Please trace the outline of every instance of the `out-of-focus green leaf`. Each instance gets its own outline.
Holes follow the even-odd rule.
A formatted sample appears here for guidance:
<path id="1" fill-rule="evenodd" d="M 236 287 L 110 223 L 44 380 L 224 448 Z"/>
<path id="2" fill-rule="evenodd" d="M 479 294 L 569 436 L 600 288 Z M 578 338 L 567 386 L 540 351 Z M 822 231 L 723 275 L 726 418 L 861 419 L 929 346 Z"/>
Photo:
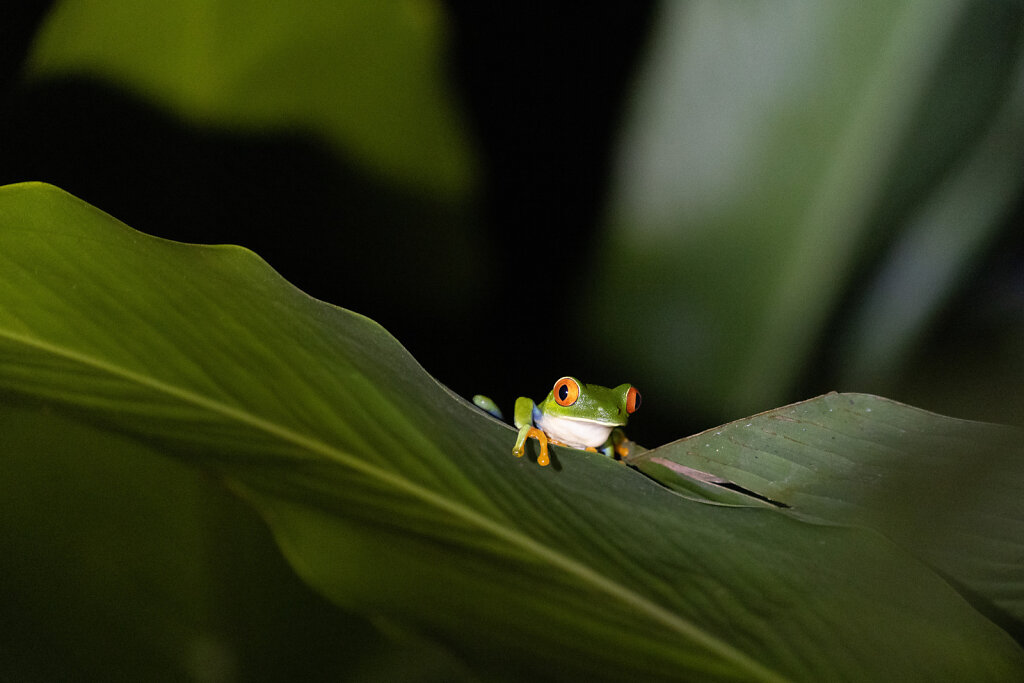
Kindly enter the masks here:
<path id="1" fill-rule="evenodd" d="M 236 247 L 202 247 L 151 239 L 52 187 L 24 184 L 0 190 L 0 391 L 61 406 L 100 427 L 131 435 L 166 454 L 220 473 L 266 517 L 291 564 L 308 583 L 342 606 L 400 624 L 445 645 L 492 678 L 821 680 L 895 678 L 1016 680 L 1024 673 L 1024 651 L 931 570 L 873 530 L 804 521 L 761 504 L 730 505 L 682 496 L 601 455 L 556 448 L 550 468 L 510 456 L 515 433 L 438 385 L 383 328 L 365 318 L 312 299 L 287 283 L 250 252 Z"/>
<path id="2" fill-rule="evenodd" d="M 312 131 L 327 138 L 373 174 L 447 197 L 465 197 L 471 178 L 471 156 L 442 70 L 446 17 L 433 0 L 389 0 L 381 3 L 353 0 L 303 0 L 296 2 L 217 0 L 173 0 L 156 4 L 139 0 L 63 0 L 55 5 L 37 40 L 27 70 L 34 79 L 89 75 L 125 86 L 199 123 L 255 129 L 269 127 Z"/>
<path id="3" fill-rule="evenodd" d="M 970 140 L 987 126 L 986 113 L 1000 107 L 1000 74 L 1018 51 L 1012 11 L 999 4 L 951 0 L 877 0 L 857 3 L 667 3 L 663 9 L 621 147 L 606 256 L 596 290 L 589 281 L 579 297 L 593 303 L 581 317 L 583 334 L 656 391 L 714 414 L 747 414 L 769 408 L 789 395 L 868 255 L 908 220 L 931 223 L 937 210 L 942 225 L 922 226 L 924 232 L 950 233 L 952 221 L 963 236 L 940 243 L 939 262 L 967 263 L 962 244 L 985 244 L 1014 194 L 1012 186 L 1020 174 L 1019 146 L 1007 141 L 1001 155 L 988 141 L 973 162 Z M 965 24 L 988 23 L 1007 35 L 996 44 L 976 35 L 975 60 L 946 52 Z M 911 301 L 913 289 L 901 282 L 885 290 L 885 302 L 933 311 L 935 301 Z M 962 182 L 942 177 L 948 166 L 955 175 L 963 157 L 974 172 Z M 941 278 L 956 279 L 963 266 L 941 269 Z M 955 84 L 947 84 L 946 63 L 958 66 Z M 929 204 L 914 218 L 917 201 Z M 867 335 L 872 319 L 855 331 Z M 987 51 L 1006 58 L 982 59 Z"/>
<path id="4" fill-rule="evenodd" d="M 892 249 L 855 317 L 851 318 L 842 363 L 846 382 L 870 382 L 875 386 L 884 386 L 903 362 L 937 310 L 951 295 L 967 270 L 976 263 L 979 255 L 991 243 L 995 229 L 1000 227 L 1017 199 L 1024 173 L 1024 55 L 1022 51 L 1007 100 L 970 156 L 943 181 L 911 221 L 902 237 Z"/>
<path id="5" fill-rule="evenodd" d="M 344 614 L 297 581 L 259 518 L 208 475 L 153 453 L 140 442 L 4 396 L 0 396 L 0 547 L 0 612 L 8 616 L 0 622 L 0 680 L 9 681 L 97 680 L 171 681 L 306 680 L 327 676 L 354 681 L 354 673 L 372 666 L 383 671 L 392 657 L 408 654 L 378 637 L 365 620 Z M 432 680 L 407 675 L 402 680 Z M 388 680 L 369 676 L 359 680 Z"/>
<path id="6" fill-rule="evenodd" d="M 8 395 L 0 409 L 0 449 L 4 473 L 0 480 L 0 536 L 4 550 L 0 559 L 4 588 L 0 595 L 0 609 L 10 617 L 0 625 L 0 677 L 9 680 L 56 680 L 74 672 L 87 678 L 104 675 L 129 679 L 178 680 L 195 673 L 200 679 L 210 672 L 193 669 L 192 657 L 218 659 L 230 670 L 238 663 L 209 612 L 206 538 L 201 527 L 207 495 L 200 476 L 179 464 L 153 455 L 148 463 L 140 456 L 119 469 L 117 459 L 124 459 L 126 439 L 99 433 L 53 415 L 14 406 Z"/>
<path id="7" fill-rule="evenodd" d="M 1009 427 L 947 418 L 877 397 L 857 394 L 830 394 L 728 424 L 633 457 L 630 463 L 668 485 L 678 486 L 673 468 L 685 466 L 711 473 L 790 507 L 790 512 L 844 524 L 855 524 L 875 528 L 940 571 L 963 584 L 1024 624 L 1024 431 Z"/>

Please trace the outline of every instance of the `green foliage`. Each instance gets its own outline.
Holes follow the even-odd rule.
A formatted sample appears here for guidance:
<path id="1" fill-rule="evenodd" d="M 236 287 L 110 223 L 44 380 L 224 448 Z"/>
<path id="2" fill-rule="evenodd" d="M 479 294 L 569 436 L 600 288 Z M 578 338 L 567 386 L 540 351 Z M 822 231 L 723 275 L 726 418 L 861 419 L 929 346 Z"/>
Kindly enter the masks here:
<path id="1" fill-rule="evenodd" d="M 147 237 L 57 189 L 32 183 L 0 190 L 0 415 L 12 422 L 33 405 L 32 428 L 5 434 L 5 467 L 41 458 L 69 415 L 119 456 L 107 466 L 128 471 L 159 453 L 222 478 L 264 517 L 298 576 L 336 604 L 441 642 L 478 673 L 488 677 L 797 680 L 906 678 L 1015 680 L 1024 672 L 1024 650 L 953 588 L 919 548 L 864 518 L 860 511 L 876 509 L 840 484 L 886 474 L 889 463 L 877 464 L 880 448 L 892 454 L 893 472 L 912 470 L 922 456 L 956 443 L 960 456 L 1008 438 L 1001 429 L 962 423 L 871 398 L 836 396 L 760 419 L 815 428 L 805 439 L 759 427 L 753 447 L 773 457 L 741 468 L 734 459 L 686 461 L 791 505 L 781 510 L 753 498 L 728 504 L 677 493 L 603 456 L 556 448 L 551 468 L 510 456 L 515 433 L 440 386 L 384 329 L 363 317 L 313 299 L 292 287 L 251 252 L 237 247 L 199 247 Z M 740 427 L 736 425 L 642 454 L 642 459 L 686 459 L 687 452 L 730 448 Z M 187 473 L 159 462 L 139 482 L 167 507 L 175 500 L 160 482 L 166 469 L 168 488 Z M 187 519 L 179 533 L 145 536 L 155 548 L 148 560 L 172 554 L 190 537 Z M 985 514 L 1007 528 L 1019 523 L 1020 508 L 995 497 Z M 821 476 L 775 477 L 783 469 L 817 469 Z M 188 638 L 187 630 L 165 635 L 167 651 Z M 8 666 L 16 672 L 26 655 L 16 652 Z M 847 400 L 857 409 L 828 412 Z M 96 457 L 88 446 L 77 457 Z"/>
<path id="2" fill-rule="evenodd" d="M 920 372 L 930 380 L 928 390 L 914 394 L 899 381 L 940 313 L 997 238 L 1020 195 L 1024 166 L 1022 14 L 1017 6 L 961 0 L 908 0 L 771 6 L 760 3 L 733 4 L 713 2 L 665 3 L 622 141 L 601 285 L 580 321 L 588 338 L 606 347 L 606 355 L 630 366 L 631 381 L 714 415 L 743 415 L 777 406 L 805 379 L 809 364 L 834 386 L 910 394 L 930 406 L 945 405 L 970 414 L 1022 416 L 1020 404 L 991 400 L 992 386 L 1019 387 L 1020 375 L 972 361 L 982 390 L 973 399 L 962 390 L 961 363 L 926 362 Z M 964 355 L 985 358 L 991 353 L 975 344 Z M 1019 329 L 1006 333 L 1018 350 Z"/>
<path id="3" fill-rule="evenodd" d="M 316 0 L 296 5 L 267 1 L 226 3 L 222 0 L 152 3 L 142 1 L 66 0 L 57 3 L 39 35 L 28 67 L 29 76 L 36 79 L 86 75 L 101 77 L 140 94 L 189 119 L 216 127 L 248 129 L 287 128 L 315 132 L 371 173 L 401 185 L 452 199 L 465 197 L 472 180 L 472 158 L 447 89 L 442 67 L 444 17 L 436 3 L 427 1 L 383 2 Z"/>
<path id="4" fill-rule="evenodd" d="M 801 518 L 874 528 L 980 597 L 987 609 L 1005 611 L 1019 626 L 1024 624 L 1024 606 L 1020 591 L 1024 577 L 1024 542 L 1016 531 L 1024 520 L 1024 433 L 1019 429 L 947 418 L 876 397 L 851 394 L 832 394 L 753 416 L 640 454 L 629 462 L 665 484 L 685 491 L 691 490 L 693 481 L 672 469 L 679 465 L 710 472 L 785 505 Z"/>

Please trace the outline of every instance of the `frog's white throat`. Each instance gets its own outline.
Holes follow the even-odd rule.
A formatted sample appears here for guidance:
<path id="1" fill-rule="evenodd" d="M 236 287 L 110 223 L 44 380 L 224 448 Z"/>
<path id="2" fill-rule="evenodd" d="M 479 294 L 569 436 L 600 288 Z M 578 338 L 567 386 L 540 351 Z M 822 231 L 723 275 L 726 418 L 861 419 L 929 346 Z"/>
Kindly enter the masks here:
<path id="1" fill-rule="evenodd" d="M 534 415 L 534 422 L 537 427 L 547 434 L 549 438 L 575 448 L 599 447 L 606 443 L 614 425 L 584 419 L 542 414 L 537 410 Z"/>

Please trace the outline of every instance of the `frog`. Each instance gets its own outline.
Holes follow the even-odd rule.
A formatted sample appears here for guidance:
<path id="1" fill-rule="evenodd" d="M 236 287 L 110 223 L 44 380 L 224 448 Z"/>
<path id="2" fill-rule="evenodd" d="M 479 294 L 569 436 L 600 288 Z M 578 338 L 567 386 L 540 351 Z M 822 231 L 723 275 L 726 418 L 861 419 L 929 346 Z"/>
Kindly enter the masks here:
<path id="1" fill-rule="evenodd" d="M 513 422 L 519 433 L 512 452 L 517 457 L 524 456 L 526 439 L 534 437 L 539 443 L 538 465 L 547 466 L 550 462 L 548 443 L 601 453 L 614 459 L 625 459 L 629 455 L 632 442 L 626 438 L 622 427 L 626 426 L 629 417 L 640 408 L 641 396 L 638 390 L 630 384 L 622 384 L 613 388 L 583 383 L 571 376 L 564 376 L 557 380 L 545 399 L 537 403 L 527 397 L 519 397 L 515 403 Z M 491 399 L 477 394 L 472 400 L 476 405 L 501 420 L 501 413 Z"/>

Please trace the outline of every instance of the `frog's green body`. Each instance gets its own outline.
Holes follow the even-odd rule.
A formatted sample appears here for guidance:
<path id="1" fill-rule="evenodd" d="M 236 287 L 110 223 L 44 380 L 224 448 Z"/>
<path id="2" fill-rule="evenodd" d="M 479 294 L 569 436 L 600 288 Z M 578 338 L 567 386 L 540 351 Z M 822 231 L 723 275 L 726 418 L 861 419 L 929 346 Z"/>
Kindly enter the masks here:
<path id="1" fill-rule="evenodd" d="M 583 384 L 571 377 L 563 377 L 557 381 L 545 399 L 538 404 L 526 397 L 517 398 L 514 411 L 514 424 L 520 430 L 513 451 L 519 458 L 524 454 L 526 438 L 532 437 L 538 439 L 540 450 L 537 461 L 542 466 L 549 464 L 547 442 L 604 453 L 608 457 L 626 457 L 629 452 L 629 443 L 621 428 L 627 424 L 628 417 L 640 407 L 640 394 L 633 386 L 624 384 L 614 388 Z M 473 401 L 482 408 L 500 417 L 500 413 L 491 400 L 477 395 Z"/>

